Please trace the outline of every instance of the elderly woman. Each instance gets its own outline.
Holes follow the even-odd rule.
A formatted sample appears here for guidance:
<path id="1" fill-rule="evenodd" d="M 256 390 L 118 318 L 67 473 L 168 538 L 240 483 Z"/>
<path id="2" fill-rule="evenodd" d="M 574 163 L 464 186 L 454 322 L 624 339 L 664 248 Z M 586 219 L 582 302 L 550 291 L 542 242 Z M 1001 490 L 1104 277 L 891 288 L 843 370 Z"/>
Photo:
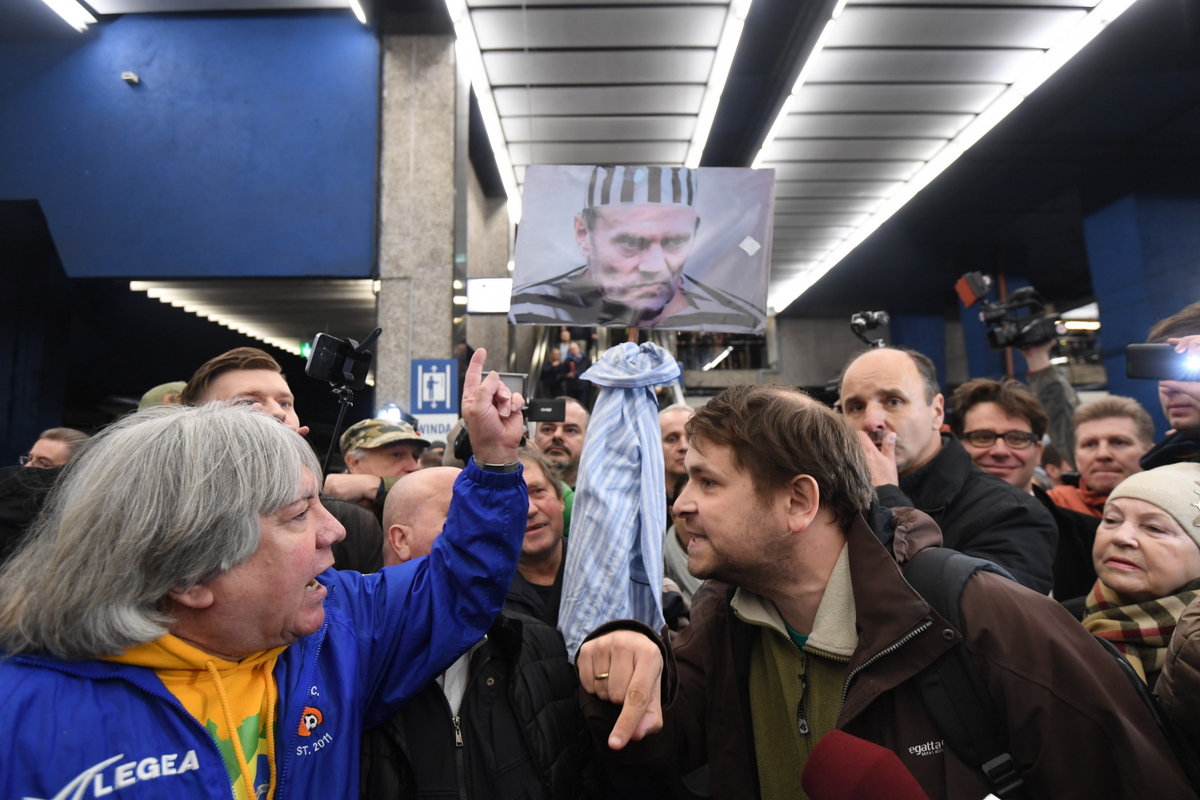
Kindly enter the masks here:
<path id="1" fill-rule="evenodd" d="M 21 734 L 0 738 L 0 797 L 15 797 L 232 798 L 359 798 L 359 741 L 363 728 L 380 723 L 484 634 L 503 602 L 524 537 L 528 505 L 516 452 L 523 429 L 518 403 L 494 374 L 481 381 L 482 349 L 466 374 L 463 409 L 477 455 L 458 480 L 444 531 L 428 557 L 370 575 L 334 570 L 331 547 L 345 532 L 318 500 L 320 466 L 306 441 L 270 416 L 247 406 L 163 407 L 128 416 L 101 433 L 66 471 L 26 544 L 0 574 L 0 678 L 6 708 L 21 720 Z"/>
<path id="2" fill-rule="evenodd" d="M 1200 464 L 1180 463 L 1134 474 L 1122 482 L 1110 493 L 1095 540 L 1093 558 L 1098 580 L 1088 598 L 1083 625 L 1091 632 L 1112 642 L 1122 652 L 1152 689 L 1166 660 L 1169 642 L 1183 612 L 1200 591 L 1200 473 Z"/>

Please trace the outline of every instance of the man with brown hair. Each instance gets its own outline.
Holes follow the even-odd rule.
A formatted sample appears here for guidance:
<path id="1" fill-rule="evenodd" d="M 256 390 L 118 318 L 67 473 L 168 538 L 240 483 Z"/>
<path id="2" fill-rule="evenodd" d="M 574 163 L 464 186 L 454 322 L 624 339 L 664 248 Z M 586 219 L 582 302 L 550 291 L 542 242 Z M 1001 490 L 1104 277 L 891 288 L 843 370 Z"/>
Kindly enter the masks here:
<path id="1" fill-rule="evenodd" d="M 1059 507 L 1044 490 L 1034 484 L 1033 474 L 1042 454 L 1041 437 L 1047 432 L 1048 418 L 1039 401 L 1024 384 L 1007 378 L 1002 381 L 978 378 L 961 385 L 951 397 L 950 425 L 953 432 L 977 466 L 1036 498 L 1054 519 L 1058 534 L 1053 566 L 1053 596 L 1061 602 L 1083 597 L 1092 588 L 1096 577 L 1093 564 L 1092 549 L 1099 520 L 1094 517 Z"/>
<path id="2" fill-rule="evenodd" d="M 843 373 L 839 406 L 857 433 L 880 503 L 889 507 L 912 507 L 929 513 L 941 528 L 947 546 L 1004 567 L 1022 584 L 1042 593 L 1052 590 L 1052 570 L 1057 534 L 1052 517 L 1030 495 L 979 469 L 955 437 L 940 433 L 944 417 L 944 398 L 939 389 L 935 365 L 927 356 L 904 348 L 869 349 L 852 360 Z"/>
<path id="3" fill-rule="evenodd" d="M 1075 444 L 1074 460 L 1080 475 L 1078 486 L 1063 485 L 1050 489 L 1049 496 L 1058 506 L 1100 518 L 1109 493 L 1127 477 L 1143 470 L 1138 461 L 1153 447 L 1154 425 L 1147 411 L 1135 399 L 1109 395 L 1082 405 L 1074 412 Z"/>
<path id="4" fill-rule="evenodd" d="M 294 398 L 278 362 L 266 352 L 257 348 L 241 347 L 226 352 L 206 362 L 190 378 L 181 395 L 182 405 L 199 405 L 209 401 L 238 399 L 253 403 L 302 436 L 308 433 L 308 427 L 300 425 L 296 411 Z M 321 503 L 346 529 L 346 537 L 332 546 L 336 568 L 353 570 L 365 573 L 378 571 L 382 566 L 383 531 L 373 513 L 354 503 L 322 493 Z"/>
<path id="5" fill-rule="evenodd" d="M 611 622 L 590 635 L 576 658 L 585 710 L 602 756 L 629 769 L 687 779 L 697 793 L 731 800 L 802 797 L 801 773 L 821 738 L 834 728 L 891 750 L 930 798 L 984 797 L 990 790 L 982 772 L 961 761 L 927 711 L 915 678 L 963 639 L 1003 723 L 1011 756 L 1029 797 L 1195 797 L 1153 719 L 1112 658 L 1056 603 L 991 572 L 975 572 L 961 593 L 962 634 L 949 626 L 904 579 L 903 572 L 922 551 L 940 544 L 939 532 L 926 515 L 911 509 L 887 511 L 872 504 L 873 480 L 854 430 L 839 416 L 792 388 L 738 385 L 713 398 L 689 423 L 688 483 L 675 503 L 675 513 L 691 533 L 688 570 L 710 580 L 696 593 L 690 625 L 671 641 L 632 621 Z M 1088 770 L 1077 769 L 1079 752 L 1089 753 Z"/>

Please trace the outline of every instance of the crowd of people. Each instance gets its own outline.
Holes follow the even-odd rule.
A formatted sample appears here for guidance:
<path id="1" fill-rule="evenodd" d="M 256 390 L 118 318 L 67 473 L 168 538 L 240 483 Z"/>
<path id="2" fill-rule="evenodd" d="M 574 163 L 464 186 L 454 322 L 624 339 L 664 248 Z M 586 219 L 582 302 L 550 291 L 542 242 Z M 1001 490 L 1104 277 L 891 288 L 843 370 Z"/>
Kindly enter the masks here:
<path id="1" fill-rule="evenodd" d="M 1161 380 L 1158 391 L 1171 432 L 1156 445 L 1152 417 L 1133 399 L 1109 396 L 1083 404 L 1049 362 L 1049 345 L 1029 351 L 1030 381 L 974 379 L 945 396 L 927 355 L 899 347 L 869 348 L 844 367 L 835 409 L 787 386 L 733 386 L 698 408 L 670 404 L 658 412 L 662 467 L 650 490 L 666 496 L 662 554 L 662 630 L 638 620 L 610 619 L 569 654 L 559 627 L 578 478 L 606 469 L 587 399 L 544 372 L 541 387 L 564 395 L 562 420 L 525 423 L 522 398 L 482 368 L 486 352 L 464 353 L 462 420 L 471 450 L 430 440 L 408 423 L 373 419 L 352 424 L 338 440 L 347 472 L 323 476 L 280 365 L 262 350 L 242 347 L 209 360 L 185 384 L 154 387 L 137 410 L 91 437 L 61 427 L 44 432 L 11 475 L 0 476 L 0 500 L 21 499 L 0 572 L 0 682 L 21 732 L 0 743 L 0 785 L 10 797 L 340 797 L 344 798 L 849 797 L 866 771 L 892 769 L 905 776 L 904 798 L 1196 798 L 1200 719 L 1200 381 Z M 1200 302 L 1157 324 L 1148 338 L 1200 357 Z M 982 709 L 988 741 L 945 721 L 953 706 Z M 548 364 L 573 364 L 581 343 L 566 329 Z"/>

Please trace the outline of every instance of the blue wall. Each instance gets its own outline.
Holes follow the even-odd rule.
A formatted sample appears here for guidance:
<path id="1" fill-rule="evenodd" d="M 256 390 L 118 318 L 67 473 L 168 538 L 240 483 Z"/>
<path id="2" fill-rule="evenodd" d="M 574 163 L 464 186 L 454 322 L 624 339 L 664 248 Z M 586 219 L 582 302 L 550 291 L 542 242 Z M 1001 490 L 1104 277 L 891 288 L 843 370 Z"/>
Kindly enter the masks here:
<path id="1" fill-rule="evenodd" d="M 374 265 L 380 47 L 373 33 L 344 11 L 262 15 L 129 15 L 93 27 L 77 40 L 0 45 L 0 199 L 39 200 L 67 274 L 74 277 L 370 276 Z M 129 86 L 119 77 L 124 70 L 139 74 L 141 85 Z"/>
<path id="2" fill-rule="evenodd" d="M 1161 435 L 1166 429 L 1155 382 L 1125 378 L 1124 345 L 1144 341 L 1153 324 L 1200 299 L 1200 197 L 1149 195 L 1130 195 L 1088 216 L 1083 223 L 1092 282 L 1101 313 L 1102 349 L 1110 393 L 1134 397 L 1150 411 Z"/>

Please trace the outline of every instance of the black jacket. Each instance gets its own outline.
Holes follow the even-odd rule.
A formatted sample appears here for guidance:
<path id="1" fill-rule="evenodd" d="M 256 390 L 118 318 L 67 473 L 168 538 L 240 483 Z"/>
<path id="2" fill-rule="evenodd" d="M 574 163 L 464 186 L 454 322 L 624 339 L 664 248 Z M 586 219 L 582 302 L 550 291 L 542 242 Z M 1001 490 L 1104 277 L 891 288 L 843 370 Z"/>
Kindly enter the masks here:
<path id="1" fill-rule="evenodd" d="M 1074 612 L 1083 608 L 1082 603 L 1071 603 L 1075 600 L 1083 600 L 1095 583 L 1096 579 L 1092 554 L 1096 531 L 1102 519 L 1064 508 L 1054 503 L 1045 490 L 1035 485 L 1034 496 L 1051 515 L 1058 530 L 1058 544 L 1053 565 L 1054 581 L 1053 597 Z"/>
<path id="2" fill-rule="evenodd" d="M 503 611 L 497 618 L 483 644 L 470 657 L 471 678 L 458 713 L 461 745 L 456 744 L 455 724 L 441 687 L 433 681 L 397 714 L 362 737 L 361 784 L 363 800 L 397 800 L 401 798 L 459 798 L 463 800 L 570 798 L 583 797 L 584 771 L 591 748 L 577 700 L 578 683 L 574 669 L 567 661 L 562 634 L 534 619 Z"/>
<path id="3" fill-rule="evenodd" d="M 373 513 L 358 504 L 322 493 L 321 501 L 326 510 L 342 524 L 346 531 L 345 538 L 332 546 L 336 569 L 357 571 L 364 574 L 378 572 L 383 566 L 382 546 L 383 536 L 381 526 Z"/>
<path id="4" fill-rule="evenodd" d="M 1158 467 L 1183 462 L 1200 462 L 1200 434 L 1178 432 L 1167 437 L 1156 445 L 1140 459 L 1140 465 L 1144 471 Z"/>
<path id="5" fill-rule="evenodd" d="M 1007 569 L 1018 582 L 1042 594 L 1050 592 L 1053 585 L 1053 566 L 1057 544 L 1057 530 L 1052 517 L 1033 497 L 975 466 L 966 451 L 954 437 L 943 434 L 941 451 L 930 462 L 900 481 L 901 486 L 887 485 L 877 487 L 879 504 L 886 507 L 912 507 L 929 514 L 943 531 L 945 546 L 973 556 L 989 560 Z"/>

